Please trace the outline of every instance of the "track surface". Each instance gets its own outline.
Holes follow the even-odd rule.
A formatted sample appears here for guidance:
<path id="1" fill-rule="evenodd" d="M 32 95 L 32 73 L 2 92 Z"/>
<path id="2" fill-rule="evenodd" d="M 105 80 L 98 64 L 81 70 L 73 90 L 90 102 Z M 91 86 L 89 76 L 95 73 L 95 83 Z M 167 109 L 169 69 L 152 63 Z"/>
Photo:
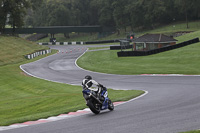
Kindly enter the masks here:
<path id="1" fill-rule="evenodd" d="M 74 62 L 85 51 L 87 46 L 75 46 L 52 46 L 50 48 L 59 49 L 60 53 L 35 62 L 23 65 L 22 68 L 31 74 L 41 78 L 63 83 L 76 84 L 80 84 L 84 76 L 89 74 L 94 77 L 94 79 L 108 87 L 116 89 L 124 89 L 145 90 L 149 91 L 148 95 L 136 100 L 116 107 L 114 111 L 110 112 L 104 112 L 98 115 L 95 115 L 91 113 L 76 117 L 66 119 L 58 121 L 35 125 L 16 129 L 2 131 L 2 133 L 93 133 L 91 132 L 100 133 L 174 133 L 192 130 L 200 128 L 200 76 L 135 76 L 115 75 L 94 73 L 77 68 Z"/>

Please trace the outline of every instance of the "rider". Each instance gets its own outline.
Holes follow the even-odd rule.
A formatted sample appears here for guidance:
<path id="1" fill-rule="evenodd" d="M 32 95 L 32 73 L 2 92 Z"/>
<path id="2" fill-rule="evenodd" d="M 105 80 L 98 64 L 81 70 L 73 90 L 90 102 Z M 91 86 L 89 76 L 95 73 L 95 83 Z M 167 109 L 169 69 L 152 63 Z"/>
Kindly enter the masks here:
<path id="1" fill-rule="evenodd" d="M 87 75 L 87 77 L 86 75 L 82 82 L 82 85 L 83 89 L 87 89 L 92 90 L 97 93 L 99 98 L 101 99 L 99 100 L 103 100 L 102 97 L 99 97 L 102 90 L 104 89 L 106 92 L 107 95 L 107 91 L 106 87 L 105 87 L 94 80 L 93 80 L 91 76 Z M 105 94 L 104 97 L 106 96 L 107 97 Z"/>

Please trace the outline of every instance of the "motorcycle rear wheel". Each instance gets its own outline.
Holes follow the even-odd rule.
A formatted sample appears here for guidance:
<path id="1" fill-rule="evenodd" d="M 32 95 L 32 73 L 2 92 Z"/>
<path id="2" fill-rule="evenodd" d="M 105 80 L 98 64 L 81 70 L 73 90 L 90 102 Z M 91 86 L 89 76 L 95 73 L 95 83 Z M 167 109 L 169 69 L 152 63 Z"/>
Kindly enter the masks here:
<path id="1" fill-rule="evenodd" d="M 100 112 L 100 106 L 96 104 L 96 102 L 91 99 L 87 101 L 87 104 L 91 111 L 95 114 L 99 114 Z"/>

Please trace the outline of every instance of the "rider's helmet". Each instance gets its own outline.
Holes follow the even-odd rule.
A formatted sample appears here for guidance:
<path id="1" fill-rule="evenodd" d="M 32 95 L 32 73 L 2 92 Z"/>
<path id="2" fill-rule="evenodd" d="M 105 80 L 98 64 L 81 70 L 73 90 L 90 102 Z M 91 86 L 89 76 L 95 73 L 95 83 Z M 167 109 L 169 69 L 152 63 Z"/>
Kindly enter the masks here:
<path id="1" fill-rule="evenodd" d="M 84 77 L 86 78 L 85 79 L 91 80 L 92 78 L 92 77 L 88 75 Z"/>

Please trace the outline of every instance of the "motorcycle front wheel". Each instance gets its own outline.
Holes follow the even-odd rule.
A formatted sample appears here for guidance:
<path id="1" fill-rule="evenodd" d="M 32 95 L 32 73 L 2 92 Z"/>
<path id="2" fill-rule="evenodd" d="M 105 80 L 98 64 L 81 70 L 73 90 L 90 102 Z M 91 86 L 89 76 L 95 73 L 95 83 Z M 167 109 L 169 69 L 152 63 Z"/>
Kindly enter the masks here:
<path id="1" fill-rule="evenodd" d="M 94 100 L 90 99 L 87 101 L 87 104 L 91 111 L 95 114 L 99 114 L 100 112 L 100 107 Z"/>
<path id="2" fill-rule="evenodd" d="M 114 105 L 112 101 L 110 99 L 108 102 L 108 108 L 110 111 L 114 110 Z"/>

